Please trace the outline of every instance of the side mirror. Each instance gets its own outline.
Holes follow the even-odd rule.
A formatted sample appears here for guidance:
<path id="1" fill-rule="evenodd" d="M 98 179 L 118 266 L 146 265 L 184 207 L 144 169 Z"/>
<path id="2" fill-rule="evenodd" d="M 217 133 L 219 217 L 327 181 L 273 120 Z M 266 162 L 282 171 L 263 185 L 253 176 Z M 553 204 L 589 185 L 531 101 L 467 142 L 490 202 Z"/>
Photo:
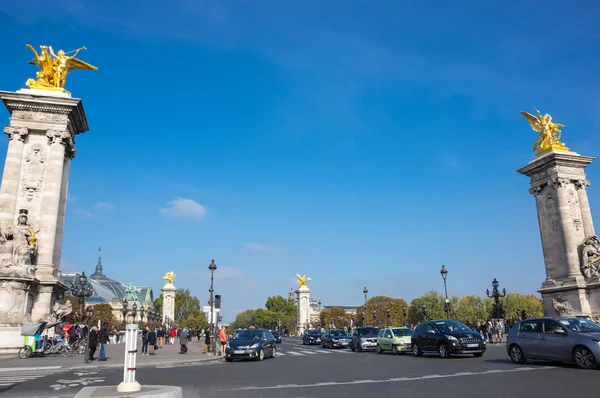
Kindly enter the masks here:
<path id="1" fill-rule="evenodd" d="M 554 334 L 565 336 L 567 335 L 567 332 L 563 329 L 556 329 L 552 332 L 554 332 Z"/>
<path id="2" fill-rule="evenodd" d="M 428 333 L 431 334 L 435 335 L 437 333 L 433 330 L 429 330 Z"/>

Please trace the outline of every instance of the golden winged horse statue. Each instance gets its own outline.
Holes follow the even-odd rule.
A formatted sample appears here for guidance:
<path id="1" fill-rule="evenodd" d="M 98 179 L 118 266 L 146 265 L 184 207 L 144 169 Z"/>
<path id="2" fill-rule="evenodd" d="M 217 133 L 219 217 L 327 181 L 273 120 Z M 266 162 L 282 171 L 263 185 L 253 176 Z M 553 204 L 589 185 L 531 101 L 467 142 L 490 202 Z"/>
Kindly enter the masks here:
<path id="1" fill-rule="evenodd" d="M 533 147 L 533 150 L 537 152 L 536 156 L 540 156 L 553 150 L 564 151 L 570 150 L 560 140 L 562 131 L 558 128 L 566 126 L 562 124 L 552 122 L 552 117 L 548 114 L 542 115 L 536 108 L 537 116 L 535 116 L 527 112 L 521 111 L 520 112 L 527 120 L 533 130 L 539 133 L 538 138 Z"/>

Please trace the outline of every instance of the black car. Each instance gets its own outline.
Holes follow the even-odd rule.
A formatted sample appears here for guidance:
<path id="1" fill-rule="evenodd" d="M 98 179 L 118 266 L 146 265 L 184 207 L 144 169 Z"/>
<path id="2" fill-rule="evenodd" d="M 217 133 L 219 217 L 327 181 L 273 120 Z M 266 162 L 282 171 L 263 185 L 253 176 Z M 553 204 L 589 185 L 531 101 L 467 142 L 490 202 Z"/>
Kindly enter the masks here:
<path id="1" fill-rule="evenodd" d="M 414 356 L 420 356 L 424 353 L 434 352 L 439 353 L 440 357 L 444 358 L 448 358 L 453 354 L 471 354 L 477 357 L 481 357 L 486 349 L 486 344 L 479 333 L 471 329 L 462 323 L 454 320 L 434 320 L 421 323 L 415 328 L 411 340 Z"/>
<path id="2" fill-rule="evenodd" d="M 342 329 L 335 329 L 331 330 L 328 330 L 323 333 L 321 337 L 321 343 L 323 348 L 328 347 L 328 348 L 341 347 L 343 348 L 348 346 L 350 342 L 350 336 Z"/>
<path id="3" fill-rule="evenodd" d="M 233 338 L 227 343 L 225 353 L 225 361 L 230 362 L 234 359 L 252 359 L 261 361 L 267 357 L 275 358 L 276 352 L 276 344 L 275 339 L 269 330 L 261 329 L 238 330 Z"/>
<path id="4" fill-rule="evenodd" d="M 306 330 L 303 335 L 302 338 L 302 344 L 304 345 L 321 344 L 321 340 L 322 332 L 319 330 Z"/>
<path id="5" fill-rule="evenodd" d="M 270 331 L 273 336 L 275 339 L 276 343 L 282 343 L 281 335 L 278 332 L 274 331 Z"/>
<path id="6" fill-rule="evenodd" d="M 352 351 L 358 350 L 359 352 L 367 350 L 375 350 L 377 347 L 377 342 L 379 331 L 379 329 L 375 327 L 364 326 L 362 327 L 358 327 L 354 330 L 352 335 L 352 339 L 350 343 L 350 347 Z"/>

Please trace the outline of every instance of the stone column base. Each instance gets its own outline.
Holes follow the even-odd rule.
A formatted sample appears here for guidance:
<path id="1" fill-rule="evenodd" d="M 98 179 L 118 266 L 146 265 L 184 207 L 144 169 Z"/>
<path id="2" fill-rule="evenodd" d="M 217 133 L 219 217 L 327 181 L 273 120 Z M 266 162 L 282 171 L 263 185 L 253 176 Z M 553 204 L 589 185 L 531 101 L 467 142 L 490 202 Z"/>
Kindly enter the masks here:
<path id="1" fill-rule="evenodd" d="M 544 308 L 544 314 L 547 316 L 566 316 L 595 317 L 600 315 L 600 281 L 591 282 L 583 280 L 583 278 L 575 277 L 577 278 L 567 278 L 559 280 L 546 280 L 539 291 L 542 296 Z"/>

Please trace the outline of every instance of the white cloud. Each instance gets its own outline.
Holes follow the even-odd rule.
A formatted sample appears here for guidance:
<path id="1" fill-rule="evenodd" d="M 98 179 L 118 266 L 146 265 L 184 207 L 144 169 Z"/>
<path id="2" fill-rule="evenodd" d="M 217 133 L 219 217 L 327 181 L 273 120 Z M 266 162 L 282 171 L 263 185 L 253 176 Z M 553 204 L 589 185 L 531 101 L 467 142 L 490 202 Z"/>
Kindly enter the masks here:
<path id="1" fill-rule="evenodd" d="M 244 246 L 248 249 L 255 252 L 273 252 L 277 250 L 274 247 L 265 245 L 263 245 L 257 243 L 251 242 L 249 243 L 245 243 Z"/>
<path id="2" fill-rule="evenodd" d="M 200 220 L 206 215 L 207 211 L 205 207 L 199 203 L 191 199 L 177 198 L 170 202 L 169 203 L 169 207 L 165 208 L 159 208 L 162 214 L 167 216 L 174 217 L 193 218 L 192 219 Z"/>
<path id="3" fill-rule="evenodd" d="M 114 208 L 115 207 L 112 203 L 106 202 L 99 202 L 93 207 L 96 209 L 102 210 L 107 212 L 111 212 Z"/>
<path id="4" fill-rule="evenodd" d="M 95 216 L 96 215 L 92 212 L 88 210 L 78 208 L 74 210 L 75 214 L 85 218 L 91 218 Z"/>

